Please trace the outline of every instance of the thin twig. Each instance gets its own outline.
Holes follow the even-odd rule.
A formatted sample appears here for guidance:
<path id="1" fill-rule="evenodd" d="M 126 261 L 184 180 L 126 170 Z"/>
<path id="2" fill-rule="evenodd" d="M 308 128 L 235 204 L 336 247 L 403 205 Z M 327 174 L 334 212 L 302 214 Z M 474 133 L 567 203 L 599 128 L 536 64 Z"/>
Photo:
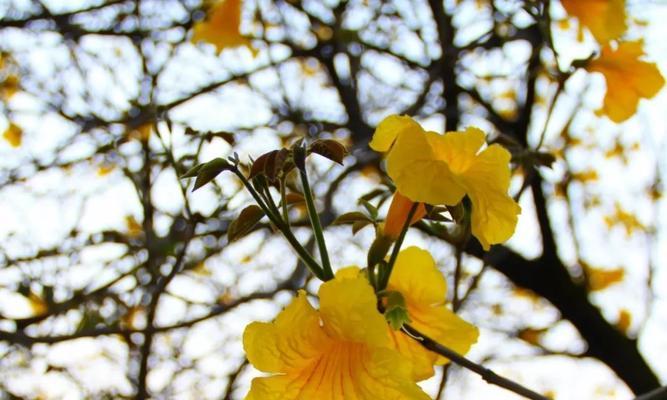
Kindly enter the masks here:
<path id="1" fill-rule="evenodd" d="M 535 400 L 549 400 L 548 398 L 517 383 L 499 375 L 487 368 L 470 360 L 437 342 L 417 330 L 409 325 L 404 324 L 402 329 L 410 336 L 419 342 L 425 348 L 447 358 L 458 365 L 478 374 L 487 382 L 501 387 L 527 398 Z"/>

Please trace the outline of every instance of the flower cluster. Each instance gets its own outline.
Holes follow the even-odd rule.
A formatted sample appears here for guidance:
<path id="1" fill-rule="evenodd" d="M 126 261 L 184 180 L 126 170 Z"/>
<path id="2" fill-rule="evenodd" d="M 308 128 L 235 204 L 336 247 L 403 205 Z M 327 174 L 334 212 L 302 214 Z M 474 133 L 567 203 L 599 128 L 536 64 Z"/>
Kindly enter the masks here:
<path id="1" fill-rule="evenodd" d="M 358 267 L 347 267 L 338 271 L 334 279 L 322 284 L 319 290 L 319 311 L 312 307 L 303 291 L 284 309 L 272 323 L 253 322 L 246 328 L 243 340 L 248 359 L 256 368 L 273 375 L 254 379 L 247 399 L 324 399 L 429 399 L 415 382 L 433 376 L 433 365 L 446 363 L 445 359 L 423 348 L 405 333 L 391 329 L 378 309 L 376 296 L 364 273 Z M 408 314 L 413 326 L 461 353 L 465 353 L 477 339 L 478 330 L 457 316 L 445 306 L 446 283 L 429 253 L 414 246 L 400 252 L 388 289 L 399 293 L 405 298 Z"/>
<path id="2" fill-rule="evenodd" d="M 601 73 L 604 77 L 607 88 L 602 108 L 598 111 L 598 115 L 606 115 L 610 120 L 619 123 L 627 120 L 637 112 L 638 103 L 641 98 L 651 99 L 664 87 L 665 81 L 655 63 L 642 60 L 644 54 L 642 41 L 623 41 L 622 38 L 627 29 L 625 6 L 625 0 L 560 0 L 567 13 L 579 20 L 580 26 L 586 27 L 601 47 L 601 51 L 598 57 L 594 59 L 586 66 L 586 70 L 593 73 Z"/>
<path id="3" fill-rule="evenodd" d="M 514 232 L 520 207 L 507 193 L 510 180 L 509 162 L 512 155 L 500 145 L 494 144 L 485 148 L 485 134 L 477 128 L 469 128 L 464 132 L 449 132 L 443 135 L 426 131 L 410 117 L 393 115 L 386 118 L 378 126 L 370 144 L 374 150 L 386 153 L 388 174 L 395 182 L 398 192 L 414 202 L 421 202 L 434 205 L 443 204 L 452 206 L 457 204 L 467 195 L 472 203 L 471 231 L 487 251 L 492 244 L 505 242 Z"/>

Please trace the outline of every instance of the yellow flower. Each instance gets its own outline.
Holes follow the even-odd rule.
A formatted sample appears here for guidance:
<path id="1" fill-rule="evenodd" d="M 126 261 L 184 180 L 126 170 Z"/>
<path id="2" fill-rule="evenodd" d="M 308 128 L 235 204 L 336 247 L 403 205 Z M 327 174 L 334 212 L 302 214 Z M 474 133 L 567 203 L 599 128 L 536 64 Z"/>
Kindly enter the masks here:
<path id="1" fill-rule="evenodd" d="M 618 123 L 626 120 L 636 113 L 640 98 L 650 99 L 656 95 L 664 85 L 665 81 L 655 63 L 641 61 L 640 57 L 644 55 L 641 41 L 620 43 L 615 51 L 608 45 L 603 47 L 600 57 L 590 62 L 586 69 L 590 72 L 598 72 L 604 75 L 607 87 L 604 103 L 600 113 L 606 115 L 613 121 Z"/>
<path id="2" fill-rule="evenodd" d="M 400 292 L 405 300 L 411 326 L 438 342 L 460 354 L 465 354 L 477 340 L 479 333 L 478 329 L 457 316 L 445 306 L 447 286 L 444 276 L 437 268 L 432 256 L 426 251 L 413 246 L 400 251 L 386 290 Z M 418 342 L 399 331 L 391 331 L 394 342 L 398 351 L 413 362 L 414 380 L 427 379 L 433 375 L 433 364 L 441 365 L 447 363 L 447 359 L 422 347 Z"/>
<path id="3" fill-rule="evenodd" d="M 10 100 L 18 91 L 20 86 L 19 81 L 19 77 L 14 74 L 10 74 L 3 80 L 5 81 L 0 82 L 0 98 L 6 101 Z"/>
<path id="4" fill-rule="evenodd" d="M 599 43 L 604 44 L 623 35 L 627 28 L 626 22 L 625 5 L 625 0 L 561 0 L 563 6 L 568 14 L 577 18 L 581 24 L 589 29 L 594 37 Z"/>
<path id="5" fill-rule="evenodd" d="M 288 400 L 292 399 L 345 400 L 378 399 L 413 399 L 426 400 L 430 398 L 414 383 L 411 363 L 392 348 L 388 326 L 376 306 L 376 297 L 372 288 L 358 268 L 352 267 L 338 271 L 334 280 L 324 283 L 319 290 L 320 306 L 319 312 L 310 305 L 303 290 L 278 316 L 273 323 L 254 322 L 247 326 L 243 336 L 244 347 L 249 361 L 258 369 L 274 375 L 254 379 L 246 400 Z"/>
<path id="6" fill-rule="evenodd" d="M 521 207 L 507 194 L 510 178 L 509 162 L 511 154 L 497 143 L 480 150 L 485 143 L 485 133 L 476 128 L 469 128 L 464 132 L 449 132 L 443 135 L 432 132 L 426 132 L 411 117 L 394 115 L 386 118 L 379 124 L 369 145 L 376 151 L 387 152 L 387 172 L 396 184 L 398 191 L 412 201 L 433 204 L 457 205 L 466 194 L 472 202 L 472 233 L 478 238 L 484 249 L 488 250 L 491 244 L 500 243 L 510 238 L 514 232 Z"/>
<path id="7" fill-rule="evenodd" d="M 14 123 L 10 123 L 8 128 L 3 132 L 3 138 L 13 147 L 17 148 L 21 146 L 22 142 L 22 138 L 23 132 L 21 128 Z"/>
<path id="8" fill-rule="evenodd" d="M 205 20 L 196 23 L 191 41 L 195 43 L 203 41 L 214 45 L 219 54 L 223 49 L 244 46 L 251 47 L 251 41 L 240 34 L 242 0 L 218 0 L 209 8 Z"/>

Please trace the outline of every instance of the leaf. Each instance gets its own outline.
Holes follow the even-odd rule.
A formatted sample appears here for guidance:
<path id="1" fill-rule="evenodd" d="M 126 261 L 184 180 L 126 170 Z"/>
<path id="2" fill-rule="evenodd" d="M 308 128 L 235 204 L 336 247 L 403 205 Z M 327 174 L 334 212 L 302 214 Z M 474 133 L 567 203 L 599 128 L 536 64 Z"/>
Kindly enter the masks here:
<path id="1" fill-rule="evenodd" d="M 441 214 L 445 212 L 449 212 L 447 208 L 442 206 L 434 206 L 426 205 L 427 213 L 423 218 L 423 219 L 427 220 L 443 222 L 453 222 L 453 219 L 449 217 Z"/>
<path id="2" fill-rule="evenodd" d="M 348 154 L 347 150 L 344 145 L 343 145 L 337 141 L 329 139 L 322 139 L 314 141 L 309 147 L 308 153 L 315 153 L 320 155 L 343 166 L 343 161 L 344 157 Z"/>
<path id="3" fill-rule="evenodd" d="M 357 221 L 352 224 L 352 231 L 353 235 L 356 235 L 360 230 L 369 225 L 372 224 L 372 221 Z"/>
<path id="4" fill-rule="evenodd" d="M 350 212 L 341 215 L 335 219 L 332 223 L 332 225 L 352 224 L 356 222 L 363 221 L 371 223 L 372 221 L 368 216 L 360 212 Z"/>
<path id="5" fill-rule="evenodd" d="M 270 181 L 274 181 L 279 178 L 283 175 L 283 169 L 288 161 L 290 155 L 290 151 L 284 148 L 277 151 L 275 151 L 273 156 L 268 158 L 265 167 L 265 174 Z"/>
<path id="6" fill-rule="evenodd" d="M 228 228 L 228 241 L 232 242 L 239 239 L 249 233 L 254 227 L 265 215 L 264 211 L 258 205 L 249 205 L 241 211 L 239 217 L 230 224 Z"/>
<path id="7" fill-rule="evenodd" d="M 187 171 L 182 175 L 179 177 L 182 179 L 189 178 L 197 176 L 199 172 L 204 165 L 205 164 L 199 164 L 194 166 Z"/>
<path id="8" fill-rule="evenodd" d="M 406 305 L 405 300 L 401 293 L 394 291 L 390 291 L 386 293 L 385 300 L 385 312 L 384 314 L 385 318 L 393 330 L 398 331 L 406 323 L 411 322 Z"/>
<path id="9" fill-rule="evenodd" d="M 200 168 L 198 172 L 196 181 L 192 191 L 194 191 L 198 189 L 207 183 L 211 181 L 219 174 L 223 171 L 228 170 L 232 168 L 231 164 L 225 160 L 221 158 L 217 158 L 213 160 L 206 163 Z"/>
<path id="10" fill-rule="evenodd" d="M 305 199 L 303 195 L 299 193 L 294 192 L 290 192 L 285 195 L 285 200 L 287 205 L 291 205 L 304 203 Z"/>
<path id="11" fill-rule="evenodd" d="M 251 180 L 256 176 L 260 174 L 264 174 L 266 170 L 267 164 L 271 158 L 275 158 L 276 153 L 279 151 L 274 150 L 263 154 L 256 159 L 253 163 L 249 174 L 248 179 Z"/>
<path id="12" fill-rule="evenodd" d="M 359 204 L 361 204 L 367 211 L 373 220 L 377 219 L 378 213 L 378 212 L 377 208 L 368 201 L 363 199 L 359 199 Z"/>

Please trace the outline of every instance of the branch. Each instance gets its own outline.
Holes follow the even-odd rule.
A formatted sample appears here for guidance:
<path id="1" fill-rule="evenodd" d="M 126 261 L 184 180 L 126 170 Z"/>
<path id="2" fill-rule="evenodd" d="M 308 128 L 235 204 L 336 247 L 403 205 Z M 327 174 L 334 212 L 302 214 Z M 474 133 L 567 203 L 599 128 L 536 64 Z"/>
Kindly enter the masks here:
<path id="1" fill-rule="evenodd" d="M 649 392 L 635 398 L 635 400 L 664 400 L 667 396 L 667 385 Z"/>
<path id="2" fill-rule="evenodd" d="M 419 342 L 424 348 L 443 356 L 455 363 L 481 376 L 488 383 L 499 386 L 529 399 L 538 400 L 548 400 L 548 398 L 525 387 L 515 382 L 501 376 L 489 369 L 468 359 L 428 337 L 409 325 L 405 324 L 402 329 L 411 337 Z"/>

